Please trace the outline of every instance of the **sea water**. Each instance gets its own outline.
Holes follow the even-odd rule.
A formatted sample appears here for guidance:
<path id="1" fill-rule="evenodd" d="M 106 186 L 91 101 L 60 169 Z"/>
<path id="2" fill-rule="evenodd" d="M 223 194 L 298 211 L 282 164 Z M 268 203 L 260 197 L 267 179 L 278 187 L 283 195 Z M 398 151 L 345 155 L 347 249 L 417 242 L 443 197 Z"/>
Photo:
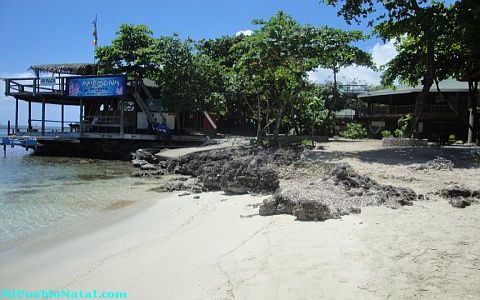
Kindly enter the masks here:
<path id="1" fill-rule="evenodd" d="M 27 152 L 23 147 L 8 148 L 6 157 L 2 154 L 0 158 L 0 251 L 8 249 L 32 238 L 38 238 L 47 233 L 51 233 L 76 223 L 80 223 L 86 218 L 122 203 L 131 203 L 148 197 L 145 186 L 153 183 L 146 180 L 132 177 L 133 170 L 129 163 L 120 161 L 88 160 L 78 158 L 56 157 L 45 157 L 33 155 L 31 150 Z M 7 132 L 0 132 L 1 137 Z"/>

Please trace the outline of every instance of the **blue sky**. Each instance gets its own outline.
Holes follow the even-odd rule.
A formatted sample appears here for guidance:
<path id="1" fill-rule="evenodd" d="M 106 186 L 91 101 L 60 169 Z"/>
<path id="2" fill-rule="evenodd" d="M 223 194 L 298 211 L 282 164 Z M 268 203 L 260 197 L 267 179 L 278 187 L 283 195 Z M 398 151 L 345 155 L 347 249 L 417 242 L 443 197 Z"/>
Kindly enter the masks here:
<path id="1" fill-rule="evenodd" d="M 190 37 L 196 39 L 218 37 L 224 35 L 232 35 L 239 31 L 252 29 L 251 20 L 260 18 L 267 19 L 281 9 L 291 15 L 301 23 L 307 23 L 318 26 L 325 25 L 347 29 L 356 29 L 369 30 L 363 25 L 348 26 L 342 18 L 337 17 L 335 8 L 320 4 L 318 0 L 206 0 L 148 1 L 140 0 L 130 1 L 108 0 L 102 1 L 84 0 L 80 1 L 48 0 L 40 1 L 0 0 L 0 35 L 3 41 L 0 45 L 0 77 L 17 76 L 27 76 L 27 69 L 35 64 L 73 62 L 93 62 L 92 29 L 92 21 L 98 14 L 98 33 L 100 46 L 109 44 L 121 23 L 144 24 L 150 27 L 156 36 L 178 33 L 182 38 Z M 381 63 L 395 54 L 392 45 L 384 45 L 376 38 L 358 44 L 364 49 L 377 54 L 375 58 Z M 3 82 L 0 87 L 2 89 L 0 99 L 0 124 L 5 124 L 7 119 L 14 120 L 14 101 L 5 101 Z M 372 83 L 378 79 L 378 74 L 358 68 L 344 71 L 344 77 Z M 47 118 L 59 119 L 58 106 L 47 107 Z M 311 76 L 319 81 L 328 79 L 329 73 L 324 70 L 320 70 Z M 67 110 L 67 118 L 78 118 L 78 108 Z M 39 117 L 39 107 L 34 105 L 34 117 Z M 26 118 L 21 113 L 20 124 L 26 124 Z M 20 110 L 25 112 L 27 107 L 21 103 Z"/>

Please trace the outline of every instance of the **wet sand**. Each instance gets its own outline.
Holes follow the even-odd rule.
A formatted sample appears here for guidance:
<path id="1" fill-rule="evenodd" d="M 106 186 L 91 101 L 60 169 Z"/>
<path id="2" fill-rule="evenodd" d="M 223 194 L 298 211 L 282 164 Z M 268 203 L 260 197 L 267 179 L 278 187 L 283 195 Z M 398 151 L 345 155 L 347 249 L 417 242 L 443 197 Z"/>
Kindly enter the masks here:
<path id="1" fill-rule="evenodd" d="M 480 206 L 476 205 L 463 210 L 453 208 L 444 201 L 428 201 L 396 210 L 383 207 L 364 208 L 361 214 L 323 222 L 300 222 L 287 215 L 267 217 L 258 216 L 256 206 L 263 198 L 248 196 L 226 196 L 219 192 L 202 194 L 200 200 L 172 195 L 162 199 L 150 206 L 111 224 L 100 226 L 93 224 L 84 234 L 56 239 L 50 243 L 0 254 L 0 288 L 19 289 L 90 289 L 127 291 L 129 299 L 251 299 L 294 299 L 331 298 L 340 299 L 469 298 L 474 299 L 480 296 L 480 257 Z"/>

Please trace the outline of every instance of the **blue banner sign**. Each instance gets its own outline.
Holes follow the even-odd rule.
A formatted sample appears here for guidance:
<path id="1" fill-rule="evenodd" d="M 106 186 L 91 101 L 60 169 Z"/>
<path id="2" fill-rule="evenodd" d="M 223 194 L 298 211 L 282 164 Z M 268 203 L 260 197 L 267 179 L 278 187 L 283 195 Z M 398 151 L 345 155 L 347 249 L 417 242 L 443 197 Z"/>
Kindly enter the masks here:
<path id="1" fill-rule="evenodd" d="M 100 76 L 78 77 L 67 77 L 67 96 L 74 97 L 101 97 L 108 96 L 112 97 L 117 96 L 124 96 L 126 92 L 126 76 L 120 75 L 118 76 Z"/>

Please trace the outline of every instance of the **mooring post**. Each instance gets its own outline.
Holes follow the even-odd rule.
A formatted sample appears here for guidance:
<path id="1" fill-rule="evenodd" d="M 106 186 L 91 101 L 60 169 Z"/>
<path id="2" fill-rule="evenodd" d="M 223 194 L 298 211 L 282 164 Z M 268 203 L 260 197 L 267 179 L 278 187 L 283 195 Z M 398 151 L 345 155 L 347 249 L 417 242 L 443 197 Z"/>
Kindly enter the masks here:
<path id="1" fill-rule="evenodd" d="M 10 134 L 11 124 L 10 120 L 8 120 L 7 125 L 7 136 L 11 135 Z"/>

